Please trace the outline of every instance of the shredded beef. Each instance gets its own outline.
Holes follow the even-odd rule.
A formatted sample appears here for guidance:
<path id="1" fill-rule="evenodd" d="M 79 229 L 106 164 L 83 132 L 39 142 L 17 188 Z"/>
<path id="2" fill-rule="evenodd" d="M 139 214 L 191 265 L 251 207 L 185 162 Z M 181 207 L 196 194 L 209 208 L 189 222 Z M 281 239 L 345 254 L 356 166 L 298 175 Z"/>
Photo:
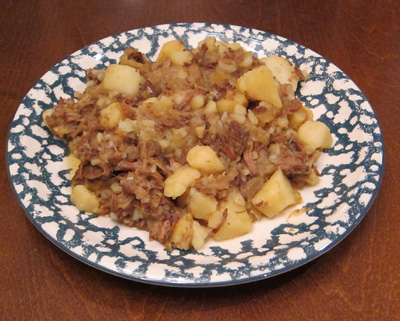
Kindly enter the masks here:
<path id="1" fill-rule="evenodd" d="M 241 157 L 247 145 L 247 141 L 249 134 L 245 127 L 237 122 L 233 120 L 228 123 L 229 124 L 224 124 L 224 130 L 218 133 L 218 138 L 221 142 L 221 147 L 223 151 L 226 147 L 224 146 L 229 146 L 230 150 L 227 155 L 232 154 Z"/>

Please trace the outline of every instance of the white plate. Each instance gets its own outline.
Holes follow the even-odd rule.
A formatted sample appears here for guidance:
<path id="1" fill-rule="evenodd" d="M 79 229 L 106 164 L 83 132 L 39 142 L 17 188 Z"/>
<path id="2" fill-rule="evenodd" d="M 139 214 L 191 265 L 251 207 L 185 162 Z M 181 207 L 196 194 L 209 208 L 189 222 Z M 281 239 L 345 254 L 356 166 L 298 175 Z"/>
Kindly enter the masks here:
<path id="1" fill-rule="evenodd" d="M 129 279 L 161 285 L 189 287 L 224 286 L 263 279 L 291 270 L 316 258 L 337 244 L 350 233 L 366 214 L 379 188 L 383 171 L 384 151 L 382 134 L 373 110 L 362 92 L 340 69 L 313 51 L 282 37 L 257 30 L 237 26 L 197 23 L 184 23 L 171 25 L 162 25 L 129 31 L 103 39 L 74 53 L 56 65 L 42 77 L 28 93 L 19 106 L 9 131 L 7 159 L 9 176 L 17 196 L 28 217 L 37 228 L 55 244 L 76 258 L 98 269 Z M 66 162 L 67 149 L 64 142 L 54 137 L 43 124 L 41 115 L 43 111 L 54 106 L 60 97 L 70 98 L 75 90 L 84 91 L 85 70 L 89 68 L 104 68 L 111 63 L 116 63 L 125 47 L 136 47 L 151 59 L 156 56 L 162 44 L 172 39 L 180 39 L 190 47 L 197 46 L 198 42 L 210 35 L 224 41 L 241 43 L 243 47 L 256 53 L 259 57 L 277 54 L 285 56 L 301 68 L 309 71 L 310 79 L 303 83 L 298 91 L 298 96 L 304 104 L 312 109 L 316 118 L 326 123 L 331 129 L 334 139 L 334 146 L 323 154 L 316 165 L 322 174 L 321 182 L 315 187 L 302 190 L 303 204 L 309 211 L 298 216 L 290 215 L 292 210 L 273 220 L 264 219 L 254 225 L 252 233 L 235 239 L 218 243 L 210 240 L 200 252 L 194 250 L 169 252 L 156 242 L 148 240 L 148 233 L 117 224 L 108 217 L 100 217 L 78 211 L 69 201 L 70 183 Z"/>

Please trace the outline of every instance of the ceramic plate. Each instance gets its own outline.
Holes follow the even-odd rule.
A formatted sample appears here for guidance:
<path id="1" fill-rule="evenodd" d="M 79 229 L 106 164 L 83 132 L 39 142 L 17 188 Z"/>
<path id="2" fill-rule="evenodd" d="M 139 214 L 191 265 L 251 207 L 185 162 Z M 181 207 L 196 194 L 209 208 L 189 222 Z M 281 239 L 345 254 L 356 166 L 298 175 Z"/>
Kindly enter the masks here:
<path id="1" fill-rule="evenodd" d="M 129 31 L 103 39 L 74 53 L 56 65 L 43 76 L 28 93 L 19 106 L 9 131 L 7 157 L 9 176 L 16 194 L 29 219 L 51 241 L 74 257 L 92 266 L 115 275 L 138 281 L 162 285 L 190 287 L 224 286 L 263 279 L 291 270 L 316 258 L 337 244 L 356 227 L 368 210 L 378 190 L 382 178 L 384 155 L 382 134 L 373 110 L 360 89 L 337 67 L 313 51 L 282 37 L 261 31 L 235 26 L 199 23 L 184 23 L 171 25 L 162 25 Z M 105 68 L 111 63 L 116 63 L 125 47 L 136 47 L 151 59 L 157 56 L 160 48 L 167 40 L 180 39 L 190 47 L 196 47 L 198 42 L 211 35 L 223 41 L 237 42 L 260 57 L 276 54 L 286 57 L 310 74 L 310 79 L 300 85 L 298 96 L 304 104 L 312 109 L 315 117 L 330 126 L 334 139 L 334 146 L 322 154 L 317 164 L 322 176 L 319 185 L 301 191 L 304 201 L 300 206 L 308 210 L 296 213 L 291 209 L 281 216 L 272 220 L 264 219 L 256 223 L 251 234 L 224 242 L 209 241 L 200 251 L 168 251 L 155 241 L 150 241 L 146 232 L 119 225 L 110 219 L 78 211 L 69 201 L 70 187 L 69 171 L 65 159 L 68 154 L 66 144 L 52 135 L 43 124 L 41 113 L 57 104 L 59 97 L 70 98 L 75 91 L 84 91 L 85 70 L 89 68 Z"/>

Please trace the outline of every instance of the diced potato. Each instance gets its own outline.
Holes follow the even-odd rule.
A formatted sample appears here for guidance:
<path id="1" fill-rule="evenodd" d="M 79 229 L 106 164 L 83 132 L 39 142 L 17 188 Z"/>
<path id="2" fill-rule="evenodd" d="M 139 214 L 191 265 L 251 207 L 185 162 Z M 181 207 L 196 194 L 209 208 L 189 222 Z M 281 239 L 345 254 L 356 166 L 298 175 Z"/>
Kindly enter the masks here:
<path id="1" fill-rule="evenodd" d="M 253 62 L 254 57 L 253 56 L 251 52 L 246 52 L 245 51 L 243 60 L 240 62 L 239 66 L 243 68 L 247 68 L 251 66 Z"/>
<path id="2" fill-rule="evenodd" d="M 229 59 L 226 59 L 223 58 L 219 59 L 217 67 L 219 68 L 223 71 L 227 73 L 233 73 L 237 70 L 237 66 L 235 62 Z"/>
<path id="3" fill-rule="evenodd" d="M 277 170 L 256 194 L 252 199 L 252 202 L 256 209 L 268 217 L 272 218 L 277 215 L 283 210 L 287 207 L 294 204 L 298 202 L 295 192 L 289 180 L 285 176 L 280 169 Z"/>
<path id="4" fill-rule="evenodd" d="M 216 102 L 211 100 L 206 104 L 206 106 L 204 112 L 207 114 L 216 113 L 218 111 L 216 106 Z"/>
<path id="5" fill-rule="evenodd" d="M 208 236 L 209 232 L 208 228 L 207 228 L 203 226 L 198 222 L 197 221 L 193 221 L 193 225 L 192 227 L 193 231 L 192 242 L 193 247 L 197 250 L 198 250 L 204 245 L 205 241 Z"/>
<path id="6" fill-rule="evenodd" d="M 158 56 L 158 60 L 163 57 L 169 57 L 171 53 L 175 52 L 179 52 L 185 50 L 186 48 L 182 41 L 176 40 L 173 40 L 169 41 L 164 44 L 163 45 L 160 52 Z"/>
<path id="7" fill-rule="evenodd" d="M 203 106 L 204 106 L 205 100 L 205 96 L 201 94 L 197 94 L 191 99 L 189 103 L 191 108 L 193 109 L 197 109 Z"/>
<path id="8" fill-rule="evenodd" d="M 276 80 L 277 80 L 282 84 L 291 84 L 292 86 L 293 92 L 295 92 L 300 79 L 297 73 L 296 74 L 295 66 L 287 59 L 277 55 L 273 55 L 262 59 L 261 60 L 271 71 Z"/>
<path id="9" fill-rule="evenodd" d="M 120 107 L 120 103 L 118 102 L 114 102 L 107 107 L 102 110 L 100 116 L 100 122 L 104 127 L 109 128 L 115 128 L 124 117 Z"/>
<path id="10" fill-rule="evenodd" d="M 225 168 L 222 162 L 214 151 L 210 146 L 198 146 L 200 145 L 192 147 L 187 154 L 186 159 L 190 166 L 197 169 L 207 173 L 211 173 L 223 171 Z"/>
<path id="11" fill-rule="evenodd" d="M 52 107 L 51 109 L 45 110 L 42 115 L 43 121 L 45 125 L 49 128 L 50 128 L 50 127 L 47 122 L 46 117 L 50 116 L 52 115 L 54 111 Z"/>
<path id="12" fill-rule="evenodd" d="M 218 230 L 213 234 L 213 238 L 217 241 L 221 241 L 231 239 L 245 234 L 251 231 L 252 227 L 252 220 L 246 210 L 245 202 L 239 191 L 235 190 L 228 196 L 227 200 L 221 203 L 218 210 L 210 215 L 208 226 Z M 227 210 L 226 217 L 224 215 L 225 210 Z"/>
<path id="13" fill-rule="evenodd" d="M 235 92 L 230 95 L 217 101 L 216 104 L 217 110 L 221 113 L 225 112 L 226 111 L 230 113 L 233 113 L 237 105 L 246 106 L 247 106 L 248 102 L 247 98 L 246 97 L 243 93 L 239 92 Z"/>
<path id="14" fill-rule="evenodd" d="M 261 108 L 257 108 L 257 113 L 254 113 L 257 119 L 259 124 L 261 124 L 261 126 L 263 126 L 267 123 L 271 122 L 275 117 L 279 109 L 268 103 L 264 102 L 260 102 L 259 107 L 263 107 Z"/>
<path id="15" fill-rule="evenodd" d="M 183 215 L 176 224 L 174 228 L 174 230 L 171 237 L 171 244 L 176 247 L 180 249 L 186 250 L 189 249 L 192 242 L 193 232 L 193 220 L 192 215 L 188 213 L 188 214 Z"/>
<path id="16" fill-rule="evenodd" d="M 290 115 L 289 116 L 289 123 L 290 127 L 297 129 L 304 123 L 308 120 L 312 120 L 313 116 L 313 114 L 311 110 L 307 107 L 302 106 L 301 108 Z"/>
<path id="17" fill-rule="evenodd" d="M 220 56 L 222 57 L 230 50 L 236 51 L 244 48 L 238 43 L 230 43 L 222 41 L 216 41 L 215 44 L 217 46 L 219 53 Z"/>
<path id="18" fill-rule="evenodd" d="M 322 148 L 323 149 L 331 147 L 333 142 L 329 127 L 323 123 L 319 121 L 307 120 L 298 130 L 298 137 L 300 141 L 305 147 L 308 151 L 312 152 L 318 148 Z"/>
<path id="19" fill-rule="evenodd" d="M 187 166 L 179 169 L 173 174 L 168 177 L 167 178 L 164 183 L 164 195 L 168 197 L 176 198 L 184 194 L 188 187 L 192 185 L 201 175 L 198 170 L 189 166 Z"/>
<path id="20" fill-rule="evenodd" d="M 99 200 L 95 194 L 95 193 L 89 190 L 83 185 L 77 185 L 72 187 L 71 198 L 71 202 L 81 211 L 89 212 L 91 213 L 95 213 L 98 211 L 99 205 Z"/>
<path id="21" fill-rule="evenodd" d="M 240 77 L 237 81 L 237 87 L 239 91 L 246 95 L 249 99 L 254 100 L 258 100 L 267 102 L 281 109 L 282 103 L 280 99 L 273 75 L 272 73 L 266 66 L 262 65 L 262 66 L 247 72 Z"/>
<path id="22" fill-rule="evenodd" d="M 79 159 L 72 154 L 70 154 L 65 158 L 65 162 L 68 167 L 69 168 L 71 169 L 70 173 L 68 175 L 71 180 L 79 168 L 80 163 L 81 163 L 80 159 Z"/>
<path id="23" fill-rule="evenodd" d="M 196 129 L 195 130 L 196 134 L 199 138 L 203 138 L 205 130 L 205 127 L 203 126 L 198 126 L 194 128 Z"/>
<path id="24" fill-rule="evenodd" d="M 191 62 L 193 58 L 192 54 L 185 46 L 181 41 L 177 40 L 173 40 L 164 44 L 161 49 L 160 53 L 156 61 L 160 61 L 162 57 L 168 57 L 170 58 L 172 63 L 178 65 L 182 65 L 186 63 L 190 63 Z"/>
<path id="25" fill-rule="evenodd" d="M 102 84 L 103 88 L 107 90 L 115 90 L 123 94 L 132 95 L 136 95 L 138 92 L 143 79 L 138 70 L 132 67 L 125 65 L 121 65 L 111 64 L 106 70 Z"/>
<path id="26" fill-rule="evenodd" d="M 190 194 L 190 198 L 189 209 L 191 213 L 194 218 L 203 220 L 208 221 L 210 214 L 214 213 L 217 209 L 218 203 L 214 196 L 206 195 L 192 188 Z"/>
<path id="27" fill-rule="evenodd" d="M 172 63 L 176 65 L 183 66 L 181 65 L 187 64 L 191 62 L 193 58 L 192 53 L 189 51 L 180 51 L 178 52 L 172 52 L 169 57 L 170 57 Z"/>
<path id="28" fill-rule="evenodd" d="M 209 37 L 204 40 L 200 42 L 199 42 L 198 46 L 195 50 L 197 53 L 200 50 L 203 44 L 206 44 L 208 49 L 206 50 L 209 52 L 214 52 L 218 47 L 216 45 L 216 38 L 214 37 Z"/>
<path id="29" fill-rule="evenodd" d="M 162 96 L 149 98 L 143 102 L 142 106 L 158 112 L 167 112 L 173 108 L 173 102 L 171 98 L 163 95 Z"/>
<path id="30" fill-rule="evenodd" d="M 123 132 L 126 133 L 135 132 L 139 132 L 140 128 L 139 129 L 139 124 L 137 120 L 133 120 L 128 118 L 121 120 L 118 125 L 118 130 Z"/>

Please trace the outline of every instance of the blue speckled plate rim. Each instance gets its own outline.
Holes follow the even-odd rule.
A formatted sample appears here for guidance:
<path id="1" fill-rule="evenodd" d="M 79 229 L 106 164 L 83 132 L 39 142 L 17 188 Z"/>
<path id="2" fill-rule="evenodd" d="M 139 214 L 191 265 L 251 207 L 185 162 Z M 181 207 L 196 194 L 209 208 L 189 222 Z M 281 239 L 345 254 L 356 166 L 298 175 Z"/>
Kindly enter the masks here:
<path id="1" fill-rule="evenodd" d="M 8 149 L 10 132 L 12 128 L 14 119 L 11 121 L 8 132 L 6 144 L 6 153 L 7 173 L 9 178 L 12 183 L 12 188 L 19 204 L 24 210 L 27 217 L 40 232 L 55 245 L 68 254 L 82 262 L 101 271 L 126 279 L 148 284 L 174 287 L 195 288 L 228 286 L 252 282 L 272 277 L 291 271 L 312 261 L 324 254 L 341 242 L 345 238 L 357 227 L 371 207 L 380 189 L 384 173 L 385 155 L 385 147 L 384 140 L 380 124 L 371 105 L 370 105 L 376 121 L 379 132 L 380 141 L 382 145 L 382 163 L 379 167 L 379 178 L 377 182 L 377 187 L 372 194 L 362 213 L 344 233 L 340 235 L 317 253 L 311 255 L 307 254 L 306 258 L 296 261 L 296 263 L 289 267 L 285 266 L 281 268 L 266 273 L 239 279 L 233 279 L 219 282 L 205 283 L 190 283 L 174 282 L 157 281 L 147 278 L 145 274 L 144 277 L 137 277 L 133 275 L 124 274 L 87 259 L 79 255 L 51 236 L 44 230 L 40 226 L 28 212 L 28 211 L 18 196 L 10 170 L 11 156 Z M 165 26 L 174 26 L 186 27 L 189 25 L 201 24 L 208 27 L 241 28 L 247 29 L 253 34 L 263 34 L 269 36 L 274 34 L 257 29 L 234 25 L 212 23 L 194 22 L 192 23 L 185 23 L 163 24 L 140 28 L 126 31 L 131 32 L 148 28 L 153 28 Z M 80 49 L 62 59 L 48 71 L 50 71 L 65 59 L 107 38 L 111 37 L 115 37 L 124 33 L 122 32 L 111 36 L 106 37 Z M 285 37 L 278 36 L 295 45 L 309 49 Z M 354 84 L 358 90 L 364 101 L 369 102 L 363 92 Z M 35 82 L 32 88 L 36 86 L 45 74 Z M 328 63 L 336 67 L 331 61 L 323 57 Z M 351 79 L 343 71 L 339 69 L 350 81 Z M 322 56 L 313 51 L 316 55 Z"/>

